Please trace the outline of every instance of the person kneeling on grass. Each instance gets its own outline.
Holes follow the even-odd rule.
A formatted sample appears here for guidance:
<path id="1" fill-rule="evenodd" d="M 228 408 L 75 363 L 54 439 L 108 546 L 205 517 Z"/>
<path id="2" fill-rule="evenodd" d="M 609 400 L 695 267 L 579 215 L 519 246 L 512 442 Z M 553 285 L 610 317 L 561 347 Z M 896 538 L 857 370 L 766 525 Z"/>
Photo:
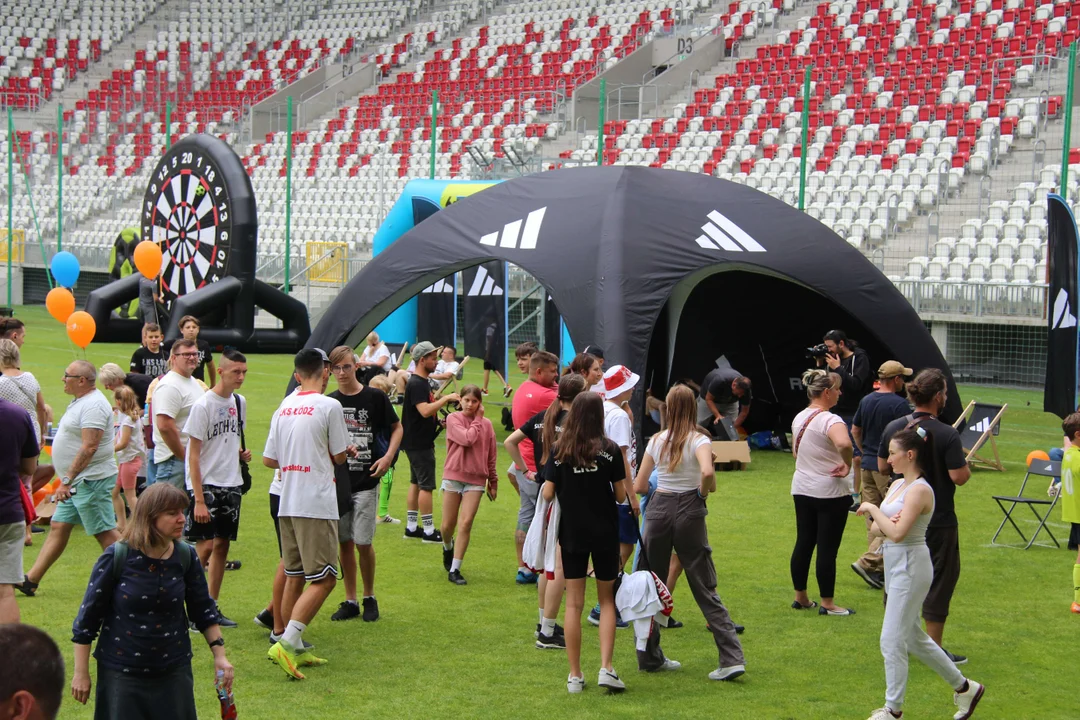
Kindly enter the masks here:
<path id="1" fill-rule="evenodd" d="M 443 494 L 442 516 L 443 562 L 449 581 L 458 585 L 467 584 L 460 571 L 464 556 L 469 544 L 472 526 L 486 484 L 488 497 L 494 502 L 497 495 L 497 449 L 494 430 L 490 421 L 485 418 L 481 389 L 475 385 L 467 385 L 460 392 L 461 411 L 450 414 L 446 420 L 446 438 L 447 452 L 441 487 Z M 456 542 L 454 538 L 455 529 L 459 532 Z"/>
<path id="2" fill-rule="evenodd" d="M 581 629 L 587 569 L 591 556 L 601 610 L 599 630 L 601 661 L 597 684 L 615 693 L 624 690 L 625 686 L 612 667 L 615 632 L 614 582 L 619 574 L 619 523 L 617 503 L 625 500 L 626 464 L 619 447 L 603 435 L 603 402 L 596 393 L 586 392 L 578 395 L 573 402 L 561 435 L 554 445 L 553 456 L 544 469 L 543 497 L 548 501 L 558 497 L 561 513 L 558 535 L 566 584 L 565 638 L 570 671 L 566 686 L 570 693 L 581 693 L 585 684 L 580 664 L 581 644 Z"/>
<path id="3" fill-rule="evenodd" d="M 980 683 L 966 679 L 948 655 L 921 627 L 919 613 L 930 588 L 934 570 L 926 540 L 926 532 L 935 508 L 935 492 L 926 478 L 934 472 L 934 438 L 924 427 L 898 431 L 889 442 L 887 459 L 894 472 L 902 474 L 902 480 L 894 482 L 879 506 L 871 502 L 863 502 L 856 513 L 873 517 L 872 532 L 885 538 L 882 547 L 885 575 L 886 605 L 880 640 L 880 648 L 885 661 L 886 689 L 886 706 L 873 712 L 869 720 L 888 720 L 901 717 L 908 676 L 908 656 L 913 654 L 954 688 L 954 702 L 958 708 L 953 720 L 965 720 L 971 717 L 985 689 Z"/>

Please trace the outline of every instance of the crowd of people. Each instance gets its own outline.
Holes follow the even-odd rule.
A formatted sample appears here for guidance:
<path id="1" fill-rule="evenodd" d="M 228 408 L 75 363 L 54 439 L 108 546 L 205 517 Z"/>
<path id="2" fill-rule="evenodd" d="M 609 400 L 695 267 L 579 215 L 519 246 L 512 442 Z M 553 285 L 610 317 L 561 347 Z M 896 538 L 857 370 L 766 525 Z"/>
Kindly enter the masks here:
<path id="1" fill-rule="evenodd" d="M 226 570 L 240 563 L 228 560 L 256 460 L 274 472 L 269 504 L 280 556 L 267 605 L 254 620 L 271 632 L 268 657 L 292 679 L 327 663 L 303 637 L 342 578 L 345 592 L 330 621 L 377 621 L 375 534 L 379 524 L 399 524 L 388 512 L 389 481 L 401 453 L 409 461 L 404 538 L 440 546 L 448 583 L 465 586 L 465 558 L 482 498 L 496 501 L 503 476 L 517 494 L 515 583 L 537 585 L 536 648 L 567 651 L 569 693 L 582 692 L 582 617 L 599 627 L 600 663 L 596 685 L 616 693 L 626 689 L 612 662 L 617 627 L 635 626 L 638 669 L 653 673 L 681 668 L 661 647 L 661 632 L 682 627 L 669 613 L 639 613 L 642 603 L 667 601 L 682 573 L 714 639 L 718 659 L 711 680 L 732 681 L 748 671 L 738 626 L 721 600 L 706 520 L 708 497 L 717 490 L 712 441 L 745 426 L 751 405 L 751 380 L 731 367 L 717 367 L 696 386 L 678 383 L 645 407 L 661 428 L 639 449 L 632 402 L 641 379 L 623 364 L 606 367 L 603 350 L 591 345 L 561 373 L 558 357 L 525 342 L 514 353 L 524 379 L 510 394 L 513 429 L 503 444 L 512 464 L 499 470 L 497 441 L 480 385 L 443 392 L 458 376 L 454 351 L 423 341 L 411 346 L 409 369 L 402 371 L 374 332 L 360 352 L 350 346 L 303 350 L 294 357 L 295 389 L 275 409 L 263 448 L 247 445 L 246 357 L 227 348 L 216 363 L 194 317 L 181 319 L 182 337 L 164 345 L 160 327 L 149 322 L 128 369 L 73 360 L 62 378 L 69 401 L 54 431 L 37 379 L 20 369 L 21 323 L 0 340 L 0 450 L 0 625 L 0 643 L 43 643 L 31 630 L 11 631 L 20 618 L 14 591 L 34 597 L 78 524 L 102 546 L 73 626 L 75 700 L 89 702 L 91 646 L 97 663 L 95 717 L 195 718 L 190 632 L 201 633 L 214 657 L 219 684 L 227 692 L 234 678 L 221 629 L 238 625 L 222 612 Z M 946 403 L 946 376 L 936 369 L 912 370 L 890 359 L 870 378 L 867 355 L 840 331 L 825 337 L 830 353 L 802 378 L 810 402 L 791 422 L 796 539 L 790 560 L 794 610 L 843 617 L 856 611 L 836 603 L 836 562 L 850 510 L 866 518 L 867 547 L 851 569 L 888 599 L 879 643 L 885 662 L 885 703 L 870 719 L 884 720 L 902 715 L 909 653 L 928 665 L 953 687 L 957 720 L 970 717 L 985 689 L 958 670 L 967 660 L 942 648 L 943 632 L 961 568 L 954 493 L 971 477 L 956 430 L 936 418 Z M 23 570 L 22 547 L 30 541 L 24 500 L 55 476 L 59 478 L 49 532 L 32 568 Z M 29 684 L 0 697 L 0 703 L 23 703 L 36 692 Z M 1080 415 L 1065 421 L 1066 436 L 1080 442 Z M 599 603 L 586 614 L 585 588 L 592 577 Z M 441 524 L 435 526 L 435 488 L 442 489 Z M 816 554 L 816 600 L 806 586 Z M 51 446 L 52 466 L 37 465 L 44 447 Z M 441 473 L 435 457 L 437 442 L 446 443 Z M 643 587 L 637 570 L 652 574 Z M 564 628 L 556 622 L 565 601 Z"/>

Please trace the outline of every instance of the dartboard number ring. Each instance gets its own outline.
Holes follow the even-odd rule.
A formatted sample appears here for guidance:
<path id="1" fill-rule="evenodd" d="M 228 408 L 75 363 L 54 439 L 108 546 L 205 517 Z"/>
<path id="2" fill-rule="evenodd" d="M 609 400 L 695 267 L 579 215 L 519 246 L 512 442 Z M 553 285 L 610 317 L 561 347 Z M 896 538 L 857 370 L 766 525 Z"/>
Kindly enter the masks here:
<path id="1" fill-rule="evenodd" d="M 163 253 L 161 285 L 163 298 L 169 301 L 212 283 L 228 274 L 232 229 L 230 196 L 221 169 L 215 160 L 196 146 L 180 143 L 167 153 L 154 169 L 144 200 L 143 237 L 159 244 Z"/>

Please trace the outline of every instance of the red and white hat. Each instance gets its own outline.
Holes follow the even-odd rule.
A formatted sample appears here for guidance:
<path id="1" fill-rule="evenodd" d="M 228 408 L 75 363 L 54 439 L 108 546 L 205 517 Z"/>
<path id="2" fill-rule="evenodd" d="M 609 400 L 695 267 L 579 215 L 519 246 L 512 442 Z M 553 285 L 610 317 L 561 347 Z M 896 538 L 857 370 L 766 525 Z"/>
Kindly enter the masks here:
<path id="1" fill-rule="evenodd" d="M 615 365 L 610 368 L 604 373 L 603 380 L 604 391 L 602 393 L 605 398 L 613 398 L 635 387 L 641 378 L 638 375 L 632 372 L 626 367 L 622 365 Z"/>

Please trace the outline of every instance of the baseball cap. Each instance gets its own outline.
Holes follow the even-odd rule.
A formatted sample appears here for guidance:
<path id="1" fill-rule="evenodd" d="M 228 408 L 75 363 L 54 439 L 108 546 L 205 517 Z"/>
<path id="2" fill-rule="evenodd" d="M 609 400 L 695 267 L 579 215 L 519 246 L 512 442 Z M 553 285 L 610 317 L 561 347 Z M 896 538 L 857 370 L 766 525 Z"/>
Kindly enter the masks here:
<path id="1" fill-rule="evenodd" d="M 878 377 L 884 379 L 900 376 L 909 377 L 913 375 L 913 370 L 894 360 L 890 360 L 882 364 L 878 370 Z"/>
<path id="2" fill-rule="evenodd" d="M 613 366 L 604 373 L 603 380 L 604 390 L 603 394 L 605 398 L 612 398 L 634 388 L 641 378 L 638 375 L 630 371 L 626 366 L 620 365 Z"/>
<path id="3" fill-rule="evenodd" d="M 317 347 L 313 348 L 321 357 L 324 363 L 328 363 L 330 362 L 329 358 L 327 354 L 323 349 Z"/>
<path id="4" fill-rule="evenodd" d="M 602 348 L 593 344 L 591 344 L 586 346 L 584 350 L 582 351 L 584 354 L 588 354 L 601 359 L 604 359 L 604 352 Z"/>
<path id="5" fill-rule="evenodd" d="M 421 341 L 412 346 L 411 351 L 411 359 L 415 362 L 432 353 L 437 352 L 435 347 L 430 341 Z"/>

